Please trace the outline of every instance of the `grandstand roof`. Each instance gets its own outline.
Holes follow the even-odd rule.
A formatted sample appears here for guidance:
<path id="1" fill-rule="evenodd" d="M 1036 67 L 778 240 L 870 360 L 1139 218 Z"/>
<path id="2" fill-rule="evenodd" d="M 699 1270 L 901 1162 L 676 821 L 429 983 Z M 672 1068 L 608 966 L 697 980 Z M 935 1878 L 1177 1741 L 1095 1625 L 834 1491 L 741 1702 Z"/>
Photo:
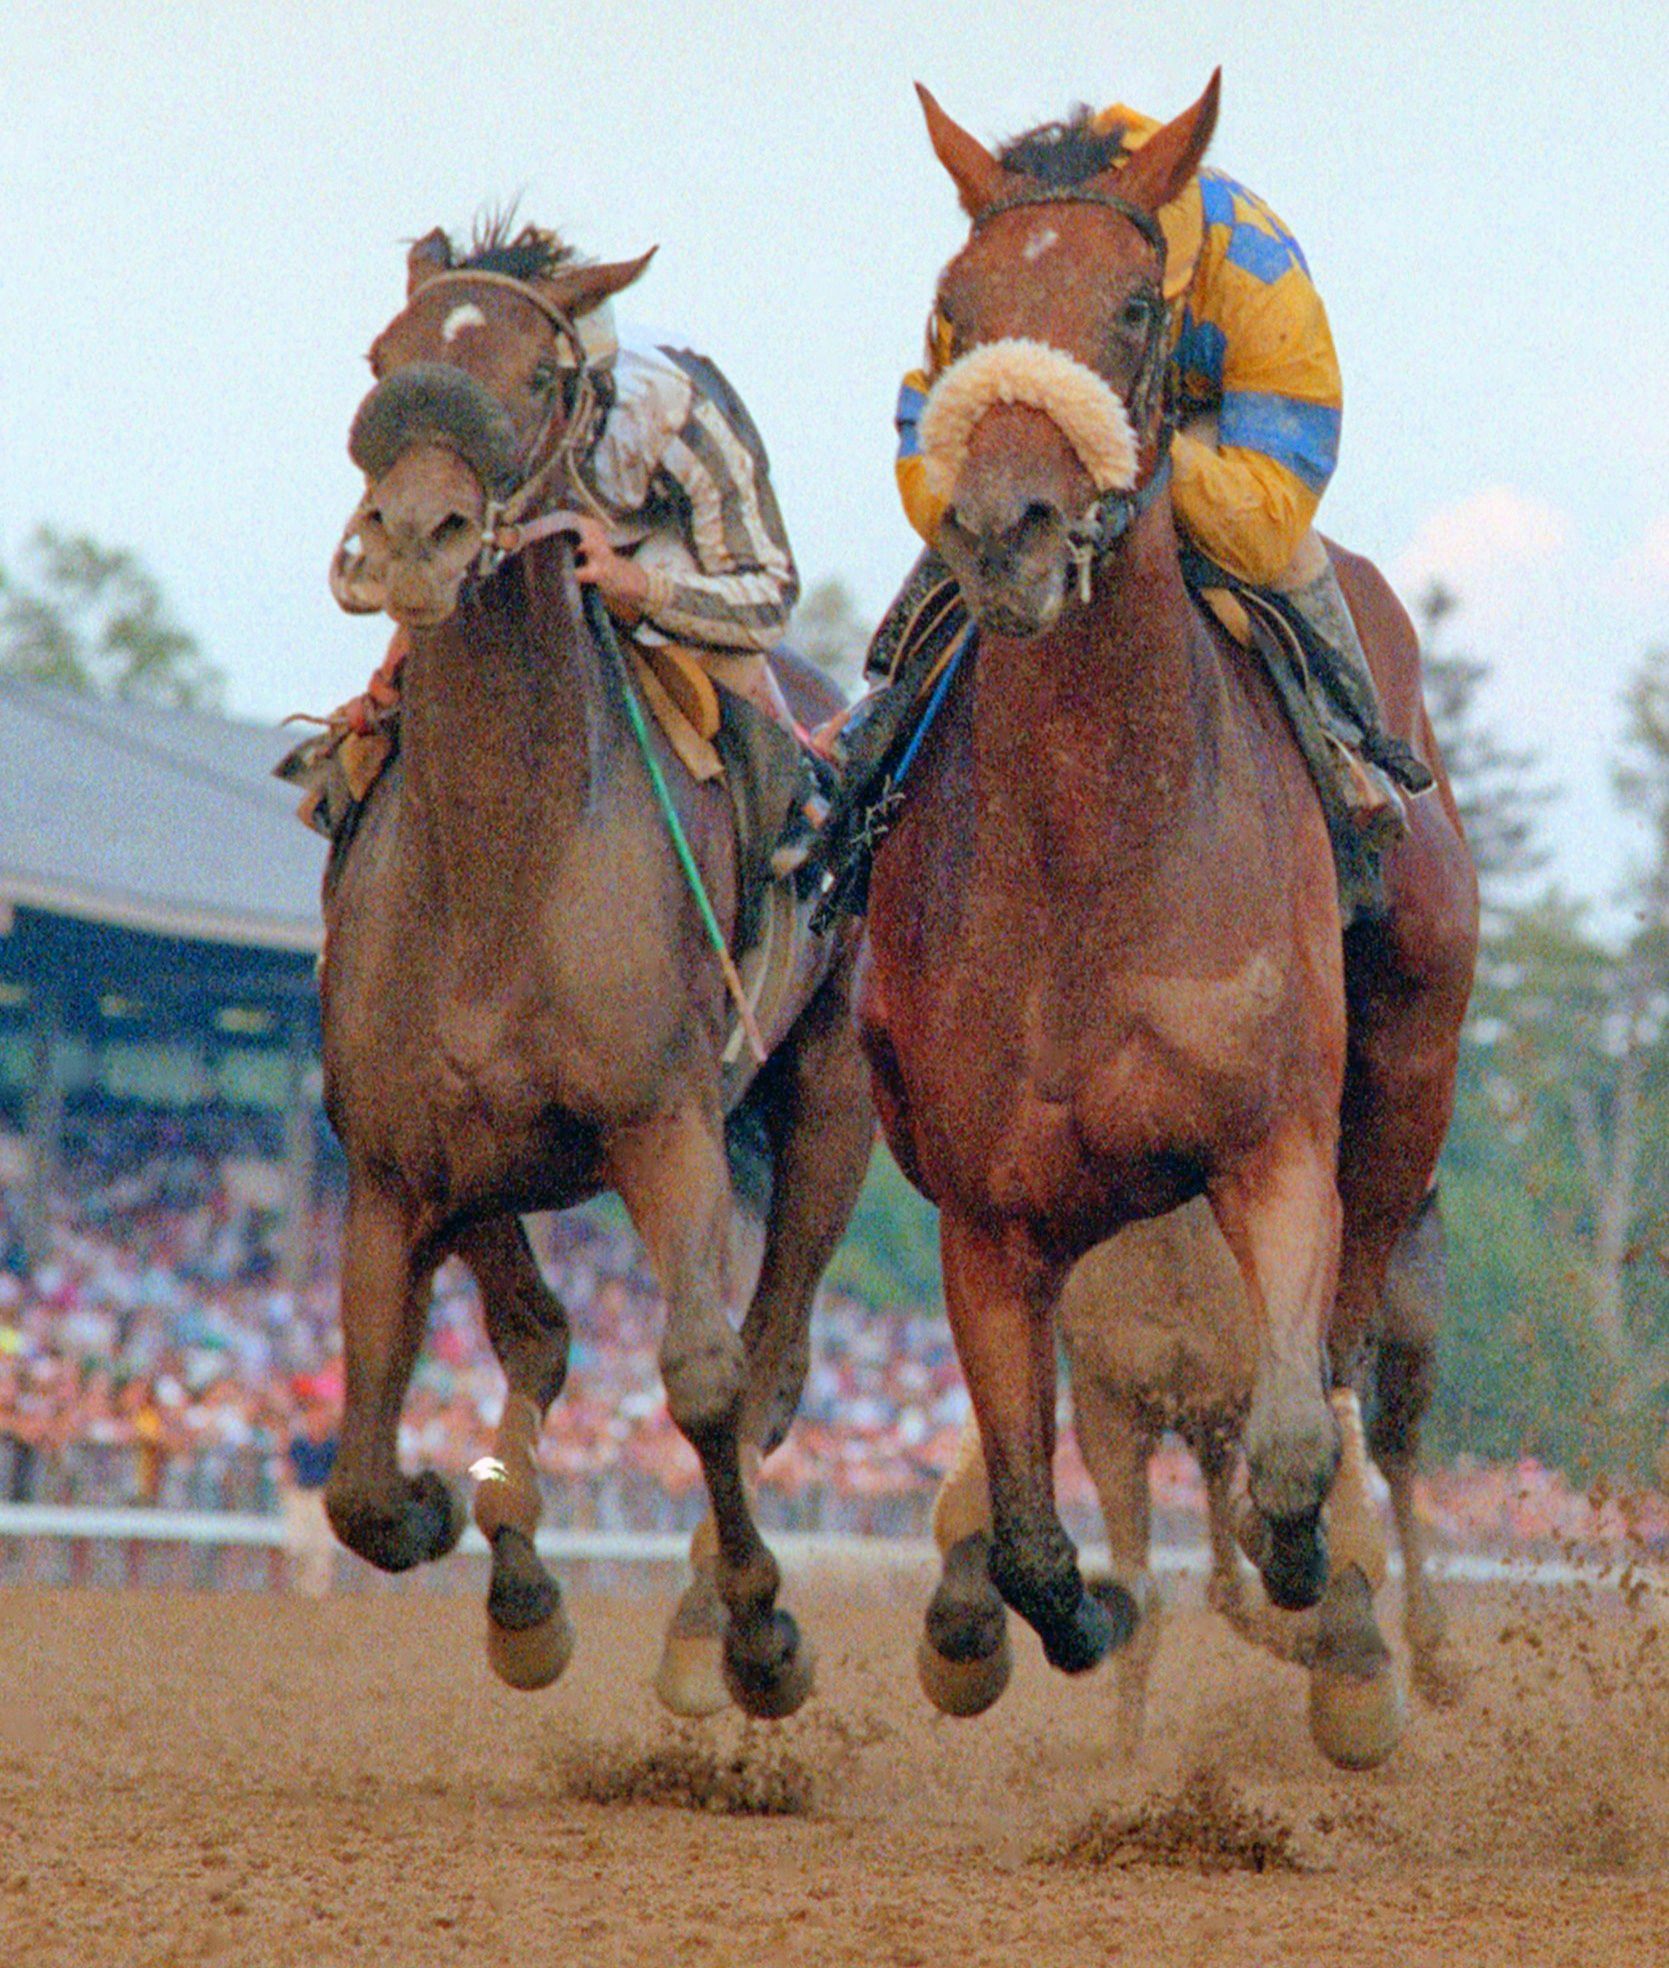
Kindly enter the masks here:
<path id="1" fill-rule="evenodd" d="M 271 778 L 272 768 L 297 734 L 211 715 L 96 698 L 14 681 L 0 683 L 0 907 L 20 906 L 140 931 L 273 950 L 316 951 L 323 942 L 319 898 L 325 844 L 294 819 L 296 790 Z"/>

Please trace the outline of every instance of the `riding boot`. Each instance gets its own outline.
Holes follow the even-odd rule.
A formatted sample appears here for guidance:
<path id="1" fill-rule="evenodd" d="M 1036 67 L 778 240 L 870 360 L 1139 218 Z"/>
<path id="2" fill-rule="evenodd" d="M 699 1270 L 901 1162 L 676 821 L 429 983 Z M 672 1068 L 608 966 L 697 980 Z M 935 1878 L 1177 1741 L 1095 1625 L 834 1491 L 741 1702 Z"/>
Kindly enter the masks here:
<path id="1" fill-rule="evenodd" d="M 1311 633 L 1316 657 L 1312 698 L 1332 745 L 1339 790 L 1357 828 L 1373 842 L 1387 845 L 1409 829 L 1402 792 L 1421 792 L 1433 784 L 1431 773 L 1409 746 L 1389 732 L 1367 659 L 1330 559 L 1319 576 L 1302 586 L 1284 590 L 1283 597 Z"/>
<path id="2" fill-rule="evenodd" d="M 786 880 L 806 861 L 825 804 L 813 761 L 793 734 L 751 702 L 727 691 L 721 694 L 722 720 L 717 742 L 744 818 L 745 845 L 742 884 L 745 895 L 766 875 Z"/>

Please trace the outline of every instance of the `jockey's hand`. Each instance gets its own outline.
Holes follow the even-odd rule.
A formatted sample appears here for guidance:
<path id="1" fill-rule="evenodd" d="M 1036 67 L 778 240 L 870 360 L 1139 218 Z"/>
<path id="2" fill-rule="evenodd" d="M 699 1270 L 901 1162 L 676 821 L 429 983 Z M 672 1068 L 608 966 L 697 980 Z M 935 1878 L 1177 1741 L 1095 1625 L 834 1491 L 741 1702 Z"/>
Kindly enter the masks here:
<path id="1" fill-rule="evenodd" d="M 575 575 L 581 586 L 596 586 L 612 614 L 629 625 L 637 622 L 643 615 L 649 592 L 648 574 L 635 560 L 614 550 L 604 527 L 595 517 L 577 512 L 566 512 L 557 516 L 566 522 L 563 529 L 576 540 Z"/>

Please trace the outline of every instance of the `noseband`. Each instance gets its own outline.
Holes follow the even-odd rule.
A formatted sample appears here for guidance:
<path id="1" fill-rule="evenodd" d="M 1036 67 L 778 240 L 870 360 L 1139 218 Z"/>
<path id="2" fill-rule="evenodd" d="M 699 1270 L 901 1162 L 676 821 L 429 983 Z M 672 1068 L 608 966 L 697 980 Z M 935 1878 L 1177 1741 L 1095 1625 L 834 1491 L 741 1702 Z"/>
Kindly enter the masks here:
<path id="1" fill-rule="evenodd" d="M 562 489 L 595 513 L 598 504 L 581 477 L 577 463 L 591 449 L 604 408 L 603 393 L 573 317 L 547 297 L 513 276 L 484 269 L 460 268 L 435 274 L 420 291 L 427 293 L 443 285 L 478 287 L 485 284 L 508 290 L 533 307 L 555 330 L 564 355 L 563 370 L 574 379 L 572 393 L 554 390 L 543 421 L 523 451 L 521 464 L 502 497 L 485 483 L 486 502 L 480 532 L 480 547 L 471 573 L 483 580 L 524 547 L 563 529 L 554 512 L 539 512 L 560 481 Z M 344 531 L 337 561 L 361 524 L 367 505 L 363 499 Z M 497 399 L 459 367 L 456 372 L 496 405 Z M 565 407 L 567 420 L 554 446 L 551 439 Z M 391 380 L 413 365 L 403 365 L 384 380 Z"/>

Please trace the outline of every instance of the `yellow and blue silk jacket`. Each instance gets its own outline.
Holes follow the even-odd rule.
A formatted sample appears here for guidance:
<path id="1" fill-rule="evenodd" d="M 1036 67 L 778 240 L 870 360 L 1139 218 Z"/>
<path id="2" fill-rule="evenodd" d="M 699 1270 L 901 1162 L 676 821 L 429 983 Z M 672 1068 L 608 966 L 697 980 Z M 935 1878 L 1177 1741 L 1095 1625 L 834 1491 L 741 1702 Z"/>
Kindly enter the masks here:
<path id="1" fill-rule="evenodd" d="M 1309 527 L 1336 463 L 1342 404 L 1341 377 L 1326 313 L 1297 242 L 1263 201 L 1216 169 L 1204 168 L 1159 215 L 1167 246 L 1165 294 L 1171 308 L 1172 378 L 1181 423 L 1209 413 L 1218 420 L 1215 445 L 1179 429 L 1173 443 L 1173 505 L 1180 527 L 1205 554 L 1234 575 L 1263 586 L 1281 575 Z M 897 478 L 905 510 L 916 531 L 931 544 L 943 506 L 927 489 L 916 427 L 932 379 L 931 370 L 914 370 L 904 379 L 898 406 Z M 1118 131 L 1127 156 L 1161 125 L 1119 104 L 1096 117 L 1098 128 Z"/>

